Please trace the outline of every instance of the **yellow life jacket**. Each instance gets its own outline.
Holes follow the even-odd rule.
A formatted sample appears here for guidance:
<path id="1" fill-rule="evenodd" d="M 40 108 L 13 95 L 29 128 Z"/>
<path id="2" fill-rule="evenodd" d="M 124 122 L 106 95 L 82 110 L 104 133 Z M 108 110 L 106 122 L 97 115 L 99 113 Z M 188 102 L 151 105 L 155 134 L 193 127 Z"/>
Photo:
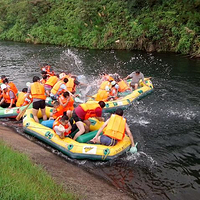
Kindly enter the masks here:
<path id="1" fill-rule="evenodd" d="M 83 110 L 84 110 L 86 114 L 85 115 L 85 120 L 86 120 L 91 117 L 96 117 L 96 112 L 95 111 L 97 108 L 101 108 L 102 109 L 98 103 L 84 103 L 86 104 L 82 104 L 78 105 L 81 106 Z"/>
<path id="2" fill-rule="evenodd" d="M 95 99 L 97 101 L 108 101 L 109 93 L 109 92 L 105 90 L 99 89 Z"/>
<path id="3" fill-rule="evenodd" d="M 110 118 L 107 127 L 106 125 L 106 129 L 104 133 L 103 134 L 109 137 L 120 141 L 124 138 L 125 134 L 126 119 L 121 116 L 114 114 L 112 114 Z"/>
<path id="4" fill-rule="evenodd" d="M 33 82 L 35 83 L 31 84 L 31 92 L 32 98 L 42 99 L 45 100 L 46 98 L 44 86 L 40 83 L 38 82 Z"/>
<path id="5" fill-rule="evenodd" d="M 26 94 L 28 93 L 20 92 L 18 95 L 16 105 L 16 107 L 20 107 L 26 105 L 27 105 L 25 101 L 26 97 Z"/>
<path id="6" fill-rule="evenodd" d="M 48 85 L 52 86 L 52 87 L 57 83 L 58 79 L 58 77 L 56 76 L 53 76 L 49 77 L 49 78 L 46 82 L 45 84 Z"/>
<path id="7" fill-rule="evenodd" d="M 105 90 L 106 85 L 107 86 L 111 87 L 111 83 L 108 81 L 103 81 L 100 86 L 100 89 Z"/>
<path id="8" fill-rule="evenodd" d="M 121 92 L 123 92 L 130 88 L 126 83 L 124 80 L 120 80 L 122 81 L 118 82 L 119 87 L 118 91 Z"/>
<path id="9" fill-rule="evenodd" d="M 53 87 L 51 91 L 52 94 L 55 95 L 57 94 L 58 90 L 59 90 L 61 85 L 64 84 L 65 84 L 64 81 L 61 80 L 57 82 Z M 60 91 L 61 94 L 63 91 Z"/>
<path id="10" fill-rule="evenodd" d="M 74 82 L 74 78 L 69 77 L 68 80 L 67 84 L 66 82 L 67 90 L 70 92 L 74 92 L 75 87 Z"/>

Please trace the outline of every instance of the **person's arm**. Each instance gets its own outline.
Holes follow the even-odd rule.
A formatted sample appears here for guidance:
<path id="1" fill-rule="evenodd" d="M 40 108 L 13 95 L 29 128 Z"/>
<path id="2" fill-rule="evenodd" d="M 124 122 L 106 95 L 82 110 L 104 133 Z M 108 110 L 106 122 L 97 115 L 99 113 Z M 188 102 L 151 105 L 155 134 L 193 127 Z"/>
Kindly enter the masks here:
<path id="1" fill-rule="evenodd" d="M 127 123 L 126 124 L 126 128 L 125 126 L 126 130 L 125 128 L 127 134 L 129 137 L 130 138 L 132 147 L 134 147 L 135 146 L 133 137 L 129 127 Z"/>
<path id="2" fill-rule="evenodd" d="M 11 100 L 10 104 L 8 108 L 12 108 L 13 102 L 14 104 L 15 94 L 11 91 L 10 90 L 9 95 Z"/>
<path id="3" fill-rule="evenodd" d="M 102 117 L 95 117 L 96 119 L 100 121 L 104 121 L 104 118 Z"/>
<path id="4" fill-rule="evenodd" d="M 4 102 L 4 98 L 2 98 L 0 102 L 0 105 Z"/>
<path id="5" fill-rule="evenodd" d="M 68 122 L 68 126 L 69 126 L 66 130 L 66 132 L 69 132 L 72 128 L 71 124 L 69 123 L 71 122 Z"/>
<path id="6" fill-rule="evenodd" d="M 12 108 L 13 102 L 14 104 L 14 99 L 11 99 L 11 100 L 10 104 L 8 108 Z"/>
<path id="7" fill-rule="evenodd" d="M 133 77 L 133 73 L 135 72 L 133 72 L 130 74 L 125 78 L 123 79 L 125 80 L 129 79 Z"/>
<path id="8" fill-rule="evenodd" d="M 91 141 L 95 143 L 96 143 L 96 141 L 98 137 L 103 130 L 107 125 L 109 121 L 109 118 L 102 126 L 98 131 L 96 135 Z"/>

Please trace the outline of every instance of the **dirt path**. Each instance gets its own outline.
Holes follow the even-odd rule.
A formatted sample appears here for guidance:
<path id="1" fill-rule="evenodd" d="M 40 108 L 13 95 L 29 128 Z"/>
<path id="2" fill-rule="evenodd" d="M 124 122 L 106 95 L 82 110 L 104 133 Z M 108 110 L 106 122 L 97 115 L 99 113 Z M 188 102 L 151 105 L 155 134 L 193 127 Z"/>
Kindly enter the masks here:
<path id="1" fill-rule="evenodd" d="M 73 191 L 84 199 L 100 200 L 128 200 L 132 198 L 121 192 L 103 180 L 99 179 L 99 178 L 92 175 L 80 168 L 51 153 L 46 150 L 42 147 L 30 141 L 24 137 L 20 135 L 13 130 L 7 127 L 0 125 L 0 140 L 3 140 L 7 144 L 13 148 L 13 149 L 26 154 L 32 159 L 34 163 L 42 165 L 45 170 L 53 177 L 56 182 L 61 183 L 67 188 L 70 188 L 71 191 Z"/>

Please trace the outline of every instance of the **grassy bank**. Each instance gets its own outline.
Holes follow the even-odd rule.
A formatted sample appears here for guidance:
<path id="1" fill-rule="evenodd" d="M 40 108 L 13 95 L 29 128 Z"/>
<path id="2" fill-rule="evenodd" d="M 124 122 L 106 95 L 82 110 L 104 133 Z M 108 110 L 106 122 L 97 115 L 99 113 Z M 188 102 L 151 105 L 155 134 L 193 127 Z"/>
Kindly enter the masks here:
<path id="1" fill-rule="evenodd" d="M 26 155 L 15 152 L 9 148 L 0 141 L 0 199 L 9 200 L 13 199 L 18 200 L 34 199 L 41 200 L 47 199 L 56 200 L 65 200 L 63 199 L 69 200 L 76 199 L 74 195 L 70 193 L 66 193 L 62 187 L 57 185 L 47 173 L 42 170 L 42 168 L 35 165 L 28 159 Z"/>
<path id="2" fill-rule="evenodd" d="M 63 45 L 85 48 L 98 49 L 137 49 L 149 51 L 165 51 L 176 52 L 184 54 L 189 54 L 195 57 L 200 57 L 200 0 L 108 0 L 64 0 L 30 0 L 32 1 L 24 0 L 17 1 L 13 0 L 2 0 L 0 6 L 1 17 L 0 18 L 0 39 L 36 43 L 41 43 Z"/>

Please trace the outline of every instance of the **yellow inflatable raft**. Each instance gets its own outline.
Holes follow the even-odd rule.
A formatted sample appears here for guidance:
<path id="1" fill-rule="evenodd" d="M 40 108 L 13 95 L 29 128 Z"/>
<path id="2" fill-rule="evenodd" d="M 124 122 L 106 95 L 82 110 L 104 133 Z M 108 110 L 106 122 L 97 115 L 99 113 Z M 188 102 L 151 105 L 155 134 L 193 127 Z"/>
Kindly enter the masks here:
<path id="1" fill-rule="evenodd" d="M 115 146 L 107 146 L 96 144 L 87 144 L 87 141 L 91 140 L 96 134 L 97 130 L 101 127 L 104 122 L 101 122 L 93 118 L 90 119 L 91 123 L 90 130 L 91 132 L 82 135 L 78 137 L 76 141 L 68 137 L 64 139 L 60 139 L 60 138 L 52 129 L 35 122 L 32 113 L 32 109 L 26 110 L 23 120 L 23 128 L 25 132 L 41 140 L 62 152 L 63 153 L 72 158 L 79 159 L 103 160 L 110 160 L 115 158 L 122 154 L 130 149 L 131 142 L 128 136 L 124 137 L 123 141 L 118 142 Z M 46 113 L 49 118 L 50 112 L 52 112 L 52 108 L 48 107 L 47 106 Z M 42 116 L 40 111 L 37 117 L 41 118 Z"/>
<path id="2" fill-rule="evenodd" d="M 105 108 L 103 110 L 104 112 L 113 113 L 114 113 L 117 108 L 126 109 L 131 105 L 131 103 L 137 100 L 139 100 L 146 96 L 147 95 L 153 92 L 153 85 L 151 81 L 147 78 L 145 78 L 145 81 L 146 85 L 145 85 L 142 83 L 141 83 L 139 88 L 130 92 L 121 93 L 119 98 L 116 100 L 105 102 L 106 104 Z M 94 100 L 96 96 L 97 95 L 95 95 L 91 97 L 93 98 L 89 98 L 87 102 L 89 103 L 93 102 L 97 102 Z"/>

